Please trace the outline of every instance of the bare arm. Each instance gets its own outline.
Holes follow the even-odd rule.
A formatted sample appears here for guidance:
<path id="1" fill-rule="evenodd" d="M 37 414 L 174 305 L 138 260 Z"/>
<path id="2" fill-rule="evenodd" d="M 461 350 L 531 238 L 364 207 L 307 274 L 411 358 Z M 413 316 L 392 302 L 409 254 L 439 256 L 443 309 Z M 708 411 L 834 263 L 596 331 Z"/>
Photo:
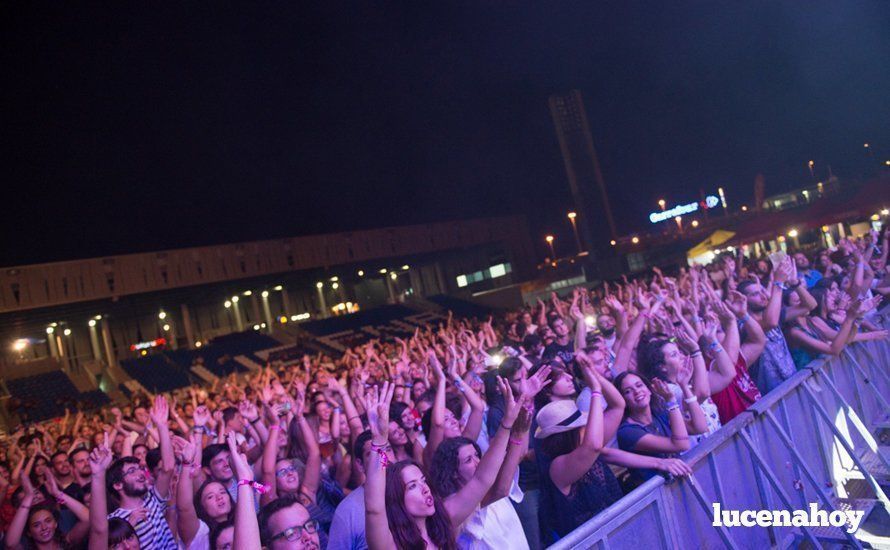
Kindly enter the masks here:
<path id="1" fill-rule="evenodd" d="M 239 453 L 236 443 L 235 434 L 231 433 L 228 438 L 230 454 L 236 475 L 239 481 L 238 489 L 238 497 L 235 505 L 234 534 L 233 547 L 240 549 L 252 549 L 261 547 L 260 535 L 257 516 L 254 507 L 253 487 L 248 484 L 241 484 L 242 480 L 252 482 L 254 478 L 253 470 L 250 466 L 245 455 Z"/>
<path id="2" fill-rule="evenodd" d="M 391 550 L 396 546 L 388 525 L 385 499 L 386 473 L 385 463 L 391 458 L 391 448 L 388 442 L 389 418 L 388 411 L 393 391 L 388 382 L 384 382 L 382 392 L 378 393 L 378 387 L 373 387 L 366 397 L 366 409 L 372 434 L 371 444 L 373 451 L 366 467 L 365 495 L 365 513 L 366 541 L 370 550 Z"/>
<path id="3" fill-rule="evenodd" d="M 498 382 L 505 400 L 506 410 L 500 426 L 491 442 L 488 450 L 482 457 L 472 478 L 459 490 L 447 498 L 444 503 L 453 527 L 461 525 L 469 516 L 473 514 L 494 483 L 505 457 L 506 448 L 512 428 L 522 404 L 514 401 L 510 386 L 502 378 Z"/>

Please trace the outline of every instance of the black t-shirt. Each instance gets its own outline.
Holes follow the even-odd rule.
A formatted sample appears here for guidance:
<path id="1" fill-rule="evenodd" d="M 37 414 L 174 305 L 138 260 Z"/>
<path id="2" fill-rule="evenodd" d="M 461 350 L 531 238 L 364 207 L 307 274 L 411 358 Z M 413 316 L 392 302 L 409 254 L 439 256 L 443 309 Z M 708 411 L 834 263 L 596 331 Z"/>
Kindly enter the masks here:
<path id="1" fill-rule="evenodd" d="M 545 347 L 543 355 L 543 359 L 546 360 L 557 357 L 563 361 L 567 365 L 573 361 L 575 353 L 573 340 L 569 340 L 567 344 L 563 345 L 556 342 L 553 342 Z"/>

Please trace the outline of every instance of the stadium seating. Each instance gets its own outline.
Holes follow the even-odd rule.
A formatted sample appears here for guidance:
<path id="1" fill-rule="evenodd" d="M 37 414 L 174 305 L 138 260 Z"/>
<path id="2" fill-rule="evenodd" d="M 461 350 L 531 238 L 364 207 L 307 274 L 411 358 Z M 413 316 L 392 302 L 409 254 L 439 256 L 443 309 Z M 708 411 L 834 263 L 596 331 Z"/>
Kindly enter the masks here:
<path id="1" fill-rule="evenodd" d="M 64 415 L 65 408 L 87 410 L 108 402 L 108 397 L 102 392 L 97 390 L 80 394 L 66 374 L 60 371 L 55 371 L 23 378 L 7 380 L 6 384 L 15 405 L 12 412 L 18 413 L 21 418 L 31 421 L 38 421 Z"/>
<path id="2" fill-rule="evenodd" d="M 218 377 L 224 377 L 234 372 L 239 373 L 247 370 L 234 360 L 235 356 L 244 355 L 258 364 L 265 364 L 263 360 L 255 355 L 254 352 L 280 346 L 281 343 L 267 335 L 252 331 L 239 332 L 217 337 L 203 347 L 192 350 L 171 350 L 163 352 L 172 362 L 184 369 L 188 369 L 193 365 L 200 362 L 208 370 Z"/>
<path id="3" fill-rule="evenodd" d="M 121 360 L 120 364 L 124 371 L 148 390 L 154 392 L 165 392 L 188 385 L 190 381 L 186 370 L 174 363 L 165 354 L 152 354 L 139 358 Z"/>

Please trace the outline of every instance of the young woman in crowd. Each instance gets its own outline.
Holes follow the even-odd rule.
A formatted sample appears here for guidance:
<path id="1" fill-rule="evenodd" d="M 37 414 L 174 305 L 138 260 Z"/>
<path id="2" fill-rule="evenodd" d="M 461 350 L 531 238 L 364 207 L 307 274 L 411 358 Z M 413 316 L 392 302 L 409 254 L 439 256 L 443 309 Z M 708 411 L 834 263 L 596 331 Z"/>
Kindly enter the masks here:
<path id="1" fill-rule="evenodd" d="M 690 448 L 689 433 L 680 405 L 675 399 L 674 395 L 667 383 L 657 378 L 650 382 L 644 375 L 627 372 L 616 377 L 615 384 L 626 401 L 625 419 L 617 431 L 619 449 L 631 452 L 661 458 L 673 458 Z M 678 371 L 678 378 L 688 409 L 693 417 L 704 418 L 698 400 L 687 383 L 691 377 L 691 369 L 685 368 Z M 658 473 L 654 469 L 630 468 L 629 486 L 636 486 Z M 653 396 L 658 400 L 652 404 Z"/>
<path id="2" fill-rule="evenodd" d="M 587 363 L 582 367 L 586 382 L 591 392 L 591 397 L 586 411 L 579 410 L 574 399 L 554 399 L 537 412 L 537 429 L 534 436 L 540 440 L 541 456 L 537 456 L 542 474 L 542 497 L 540 517 L 545 534 L 545 541 L 552 538 L 551 534 L 562 537 L 592 516 L 607 507 L 621 496 L 621 490 L 612 471 L 601 459 L 600 455 L 611 434 L 605 434 L 603 384 L 609 384 L 598 372 Z"/>

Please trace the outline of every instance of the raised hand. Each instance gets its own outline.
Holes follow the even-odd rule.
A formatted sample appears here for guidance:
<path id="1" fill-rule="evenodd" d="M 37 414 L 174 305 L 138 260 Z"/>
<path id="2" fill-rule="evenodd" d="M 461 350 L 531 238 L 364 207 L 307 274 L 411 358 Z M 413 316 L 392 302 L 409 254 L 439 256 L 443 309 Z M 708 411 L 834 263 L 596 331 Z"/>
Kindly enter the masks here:
<path id="1" fill-rule="evenodd" d="M 717 332 L 719 325 L 716 318 L 713 314 L 708 314 L 706 317 L 702 327 L 702 339 L 709 343 L 717 342 Z"/>
<path id="2" fill-rule="evenodd" d="M 699 346 L 691 336 L 684 330 L 678 330 L 676 334 L 677 341 L 677 345 L 685 354 L 689 355 L 699 350 Z"/>
<path id="3" fill-rule="evenodd" d="M 532 399 L 545 387 L 552 382 L 549 378 L 551 367 L 548 363 L 531 376 L 527 376 L 523 367 L 520 385 L 520 393 L 527 399 Z"/>
<path id="4" fill-rule="evenodd" d="M 254 481 L 254 474 L 253 470 L 244 454 L 240 453 L 237 443 L 237 438 L 235 432 L 229 432 L 226 437 L 230 453 L 230 458 L 233 469 L 239 481 L 245 480 Z"/>
<path id="5" fill-rule="evenodd" d="M 367 413 L 369 425 L 373 436 L 372 440 L 377 444 L 383 445 L 388 441 L 389 425 L 389 407 L 395 387 L 394 385 L 390 385 L 386 380 L 381 387 L 376 386 L 372 387 L 365 397 L 365 408 Z"/>
<path id="6" fill-rule="evenodd" d="M 169 407 L 166 398 L 162 395 L 155 396 L 155 398 L 150 411 L 150 417 L 157 427 L 166 426 L 169 419 Z"/>
<path id="7" fill-rule="evenodd" d="M 785 257 L 775 270 L 773 274 L 774 281 L 783 283 L 791 279 L 793 272 L 793 261 L 789 257 Z"/>
<path id="8" fill-rule="evenodd" d="M 62 499 L 64 495 L 63 491 L 59 487 L 57 481 L 52 473 L 53 472 L 48 468 L 45 477 L 45 486 L 47 490 L 51 496 L 58 500 Z"/>
<path id="9" fill-rule="evenodd" d="M 238 405 L 238 409 L 241 414 L 243 418 L 249 422 L 253 422 L 259 418 L 259 412 L 255 404 L 250 401 L 246 400 L 241 400 Z"/>
<path id="10" fill-rule="evenodd" d="M 673 394 L 670 388 L 666 382 L 659 378 L 653 378 L 652 381 L 653 392 L 667 402 L 672 401 L 674 398 Z"/>
<path id="11" fill-rule="evenodd" d="M 195 408 L 193 412 L 193 419 L 195 427 L 205 427 L 210 419 L 210 413 L 206 406 L 201 405 Z"/>
<path id="12" fill-rule="evenodd" d="M 498 386 L 504 399 L 505 411 L 502 421 L 502 423 L 512 427 L 512 426 L 524 404 L 524 398 L 521 395 L 519 400 L 514 399 L 512 389 L 503 377 L 497 377 Z"/>
<path id="13" fill-rule="evenodd" d="M 722 323 L 734 322 L 736 317 L 735 312 L 728 306 L 728 302 L 718 300 L 711 303 L 711 306 L 713 310 Z"/>
<path id="14" fill-rule="evenodd" d="M 691 361 L 685 361 L 678 367 L 676 376 L 678 385 L 682 388 L 688 386 L 690 381 L 693 374 L 693 370 L 692 366 Z"/>

